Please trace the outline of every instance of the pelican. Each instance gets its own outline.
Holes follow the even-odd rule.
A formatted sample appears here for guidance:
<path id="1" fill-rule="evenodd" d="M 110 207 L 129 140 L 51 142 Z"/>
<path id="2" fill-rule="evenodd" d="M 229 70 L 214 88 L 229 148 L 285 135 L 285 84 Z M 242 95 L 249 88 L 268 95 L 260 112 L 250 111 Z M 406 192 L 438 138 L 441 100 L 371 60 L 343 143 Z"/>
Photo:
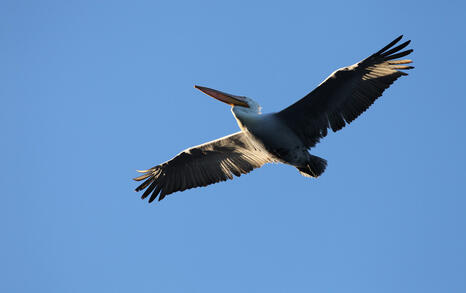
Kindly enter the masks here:
<path id="1" fill-rule="evenodd" d="M 231 94 L 201 86 L 194 86 L 204 93 L 231 106 L 231 110 L 239 126 L 240 131 L 206 143 L 186 149 L 170 160 L 143 171 L 137 171 L 143 174 L 133 180 L 139 181 L 146 180 L 135 189 L 141 191 L 146 189 L 140 198 L 144 199 L 150 195 L 148 202 L 154 201 L 157 197 L 160 202 L 167 194 L 212 184 L 245 174 L 267 163 L 281 163 L 293 166 L 304 176 L 317 178 L 326 170 L 327 160 L 311 154 L 307 151 L 316 145 L 327 133 L 330 128 L 334 133 L 349 124 L 368 108 L 398 78 L 408 74 L 402 71 L 414 68 L 408 65 L 412 60 L 398 60 L 414 51 L 412 49 L 401 51 L 410 44 L 410 40 L 394 47 L 404 36 L 400 36 L 378 51 L 354 65 L 338 69 L 307 95 L 292 105 L 276 113 L 262 114 L 260 105 L 250 98 Z"/>

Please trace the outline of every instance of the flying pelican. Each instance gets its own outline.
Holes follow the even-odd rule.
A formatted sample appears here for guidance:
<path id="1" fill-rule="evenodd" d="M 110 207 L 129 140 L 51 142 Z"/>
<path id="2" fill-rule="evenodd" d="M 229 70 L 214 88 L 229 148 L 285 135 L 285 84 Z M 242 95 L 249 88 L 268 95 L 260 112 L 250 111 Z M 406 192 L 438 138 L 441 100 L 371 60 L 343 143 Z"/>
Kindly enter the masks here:
<path id="1" fill-rule="evenodd" d="M 147 170 L 139 171 L 142 175 L 133 179 L 137 181 L 145 180 L 135 191 L 140 191 L 146 189 L 141 198 L 144 199 L 150 195 L 149 203 L 158 197 L 159 202 L 168 194 L 196 187 L 205 186 L 245 174 L 265 164 L 274 162 L 287 164 L 296 167 L 303 176 L 317 178 L 323 173 L 327 165 L 327 160 L 310 154 L 308 150 L 316 145 L 326 134 L 329 127 L 335 132 L 354 120 L 370 106 L 396 80 L 407 73 L 400 71 L 415 68 L 404 64 L 410 64 L 411 60 L 394 60 L 412 53 L 412 49 L 402 51 L 410 42 L 409 40 L 393 48 L 404 36 L 400 36 L 375 53 L 353 65 L 336 70 L 316 88 L 300 100 L 288 107 L 276 113 L 262 114 L 260 105 L 249 97 L 238 96 L 201 86 L 194 86 L 206 94 L 232 106 L 231 110 L 241 130 L 235 133 L 185 150 L 170 160 Z"/>

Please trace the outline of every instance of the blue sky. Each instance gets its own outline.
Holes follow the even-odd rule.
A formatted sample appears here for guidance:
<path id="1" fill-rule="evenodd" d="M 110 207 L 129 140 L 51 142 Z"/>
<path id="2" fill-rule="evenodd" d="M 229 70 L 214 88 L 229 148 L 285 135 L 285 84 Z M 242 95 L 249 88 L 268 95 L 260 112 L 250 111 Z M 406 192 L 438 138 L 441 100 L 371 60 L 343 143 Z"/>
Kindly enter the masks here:
<path id="1" fill-rule="evenodd" d="M 0 8 L 0 99 L 2 203 L 0 207 L 0 292 L 424 292 L 466 292 L 466 156 L 464 77 L 466 42 L 464 35 L 466 8 L 464 2 L 414 1 L 277 2 L 233 1 L 2 1 Z M 412 40 L 414 68 L 410 75 L 397 81 L 369 110 L 341 132 L 331 134 L 311 152 L 328 160 L 328 169 L 318 180 L 301 177 L 293 167 L 272 164 L 229 182 L 173 194 L 160 203 L 148 205 L 133 191 L 135 170 L 147 168 L 171 158 L 185 148 L 238 131 L 229 107 L 192 88 L 195 83 L 256 99 L 266 112 L 277 111 L 305 95 L 337 68 L 358 62 L 401 34 Z"/>

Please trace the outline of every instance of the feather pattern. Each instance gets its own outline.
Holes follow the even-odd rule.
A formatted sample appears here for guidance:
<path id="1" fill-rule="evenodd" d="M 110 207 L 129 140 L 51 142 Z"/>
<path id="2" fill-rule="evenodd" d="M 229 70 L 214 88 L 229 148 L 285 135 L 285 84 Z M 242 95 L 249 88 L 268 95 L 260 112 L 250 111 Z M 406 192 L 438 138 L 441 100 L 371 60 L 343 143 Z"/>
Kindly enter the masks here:
<path id="1" fill-rule="evenodd" d="M 144 174 L 133 180 L 140 181 L 145 180 L 142 184 L 137 187 L 135 191 L 140 191 L 146 189 L 141 198 L 144 199 L 150 195 L 149 202 L 153 201 L 158 197 L 160 201 L 167 195 L 175 192 L 197 187 L 208 185 L 229 179 L 233 179 L 232 175 L 239 176 L 248 173 L 254 169 L 262 166 L 263 164 L 276 161 L 275 159 L 266 152 L 258 147 L 244 132 L 240 131 L 231 135 L 197 146 L 188 149 L 183 151 L 172 159 L 164 163 L 143 171 L 138 171 Z"/>
<path id="2" fill-rule="evenodd" d="M 343 128 L 346 124 L 350 123 L 371 106 L 378 97 L 399 77 L 408 74 L 398 70 L 408 70 L 415 67 L 403 64 L 410 64 L 412 60 L 393 60 L 410 54 L 413 50 L 411 49 L 400 52 L 410 44 L 409 40 L 393 48 L 402 38 L 402 35 L 383 48 L 365 59 L 353 65 L 339 69 L 333 73 L 315 89 L 303 98 L 292 105 L 275 114 L 279 118 L 291 128 L 300 138 L 308 148 L 315 146 L 327 133 L 327 128 L 331 128 L 335 132 Z"/>

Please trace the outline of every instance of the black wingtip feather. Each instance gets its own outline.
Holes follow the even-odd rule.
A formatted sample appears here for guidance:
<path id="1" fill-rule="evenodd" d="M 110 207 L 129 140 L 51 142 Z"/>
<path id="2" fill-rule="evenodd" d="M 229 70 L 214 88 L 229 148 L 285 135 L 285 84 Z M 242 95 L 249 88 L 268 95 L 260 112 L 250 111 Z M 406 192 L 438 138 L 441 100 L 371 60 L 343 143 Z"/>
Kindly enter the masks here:
<path id="1" fill-rule="evenodd" d="M 397 52 L 403 49 L 410 44 L 411 40 L 409 40 L 405 42 L 385 52 L 380 55 L 383 57 L 384 57 L 388 56 L 393 53 Z"/>
<path id="2" fill-rule="evenodd" d="M 154 181 L 146 190 L 141 197 L 141 199 L 145 199 L 154 189 L 157 185 L 157 182 Z"/>
<path id="3" fill-rule="evenodd" d="M 148 179 L 138 186 L 135 190 L 137 192 L 138 192 L 146 188 L 153 180 L 153 178 L 150 178 Z"/>
<path id="4" fill-rule="evenodd" d="M 402 39 L 403 35 L 401 35 L 395 39 L 391 42 L 376 53 L 375 55 L 378 55 L 382 53 L 388 49 L 390 48 L 397 43 Z"/>
<path id="5" fill-rule="evenodd" d="M 151 195 L 148 202 L 149 203 L 153 202 L 157 197 L 159 193 L 162 188 L 162 184 L 160 183 Z"/>
<path id="6" fill-rule="evenodd" d="M 407 55 L 408 55 L 413 52 L 413 49 L 410 49 L 405 51 L 386 57 L 385 59 L 386 61 L 399 58 L 403 57 Z"/>

